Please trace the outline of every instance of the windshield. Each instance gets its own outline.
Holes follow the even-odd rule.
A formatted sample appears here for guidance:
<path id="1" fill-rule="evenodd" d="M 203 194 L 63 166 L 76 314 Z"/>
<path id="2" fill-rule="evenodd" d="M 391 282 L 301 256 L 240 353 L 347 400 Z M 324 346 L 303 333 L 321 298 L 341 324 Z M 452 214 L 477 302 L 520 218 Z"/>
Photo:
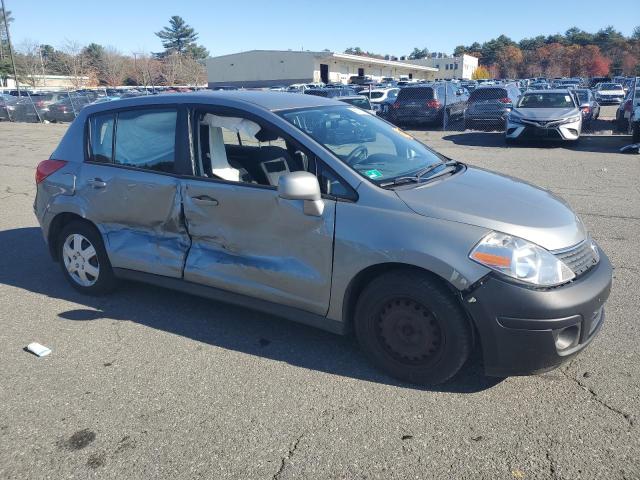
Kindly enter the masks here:
<path id="1" fill-rule="evenodd" d="M 489 100 L 495 100 L 504 98 L 508 96 L 507 91 L 502 88 L 480 88 L 473 91 L 468 101 Z"/>
<path id="2" fill-rule="evenodd" d="M 414 174 L 427 167 L 442 161 L 441 157 L 401 130 L 360 109 L 348 106 L 331 106 L 280 112 L 283 118 L 308 135 L 361 175 L 375 183 L 386 182 L 394 178 Z"/>
<path id="3" fill-rule="evenodd" d="M 583 103 L 585 103 L 589 101 L 589 98 L 588 91 L 584 90 L 577 90 L 576 93 L 580 102 Z"/>
<path id="4" fill-rule="evenodd" d="M 575 106 L 570 94 L 566 93 L 528 93 L 524 94 L 519 103 L 519 108 L 572 108 Z"/>
<path id="5" fill-rule="evenodd" d="M 383 97 L 384 96 L 384 92 L 380 91 L 372 91 L 370 97 L 372 99 L 378 99 Z"/>
<path id="6" fill-rule="evenodd" d="M 434 93 L 433 88 L 429 87 L 408 87 L 401 90 L 398 96 L 398 101 L 415 100 L 430 100 L 434 99 Z"/>

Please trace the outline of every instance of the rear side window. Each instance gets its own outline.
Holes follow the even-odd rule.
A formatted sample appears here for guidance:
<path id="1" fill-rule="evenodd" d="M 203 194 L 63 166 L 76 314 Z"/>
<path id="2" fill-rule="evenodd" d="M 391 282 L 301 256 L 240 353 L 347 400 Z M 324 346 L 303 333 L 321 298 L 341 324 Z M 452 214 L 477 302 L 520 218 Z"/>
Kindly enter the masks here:
<path id="1" fill-rule="evenodd" d="M 115 114 L 111 113 L 92 116 L 90 119 L 89 134 L 90 136 L 89 157 L 89 161 L 108 163 L 112 162 L 113 136 Z"/>
<path id="2" fill-rule="evenodd" d="M 156 109 L 148 111 L 126 111 L 118 113 L 116 127 L 115 155 L 113 160 L 115 164 L 147 169 L 170 173 L 174 173 L 176 127 L 177 115 L 177 110 L 163 110 Z"/>
<path id="3" fill-rule="evenodd" d="M 398 101 L 411 100 L 432 100 L 434 93 L 432 87 L 426 87 L 422 88 L 418 87 L 409 87 L 401 90 L 398 96 Z"/>

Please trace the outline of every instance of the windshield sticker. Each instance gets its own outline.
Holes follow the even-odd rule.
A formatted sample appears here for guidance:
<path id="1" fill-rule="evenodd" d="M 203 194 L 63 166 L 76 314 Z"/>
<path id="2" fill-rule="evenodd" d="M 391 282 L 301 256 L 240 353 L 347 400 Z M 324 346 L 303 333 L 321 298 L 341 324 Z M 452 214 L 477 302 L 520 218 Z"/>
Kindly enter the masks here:
<path id="1" fill-rule="evenodd" d="M 353 107 L 348 107 L 349 110 L 360 115 L 368 115 L 368 113 L 363 110 L 359 108 Z"/>
<path id="2" fill-rule="evenodd" d="M 570 96 L 565 96 L 565 101 L 567 102 L 571 102 L 571 100 Z"/>
<path id="3" fill-rule="evenodd" d="M 376 169 L 371 169 L 373 170 L 369 170 L 365 171 L 365 175 L 366 175 L 371 179 L 377 179 L 383 176 L 383 175 L 380 171 Z"/>

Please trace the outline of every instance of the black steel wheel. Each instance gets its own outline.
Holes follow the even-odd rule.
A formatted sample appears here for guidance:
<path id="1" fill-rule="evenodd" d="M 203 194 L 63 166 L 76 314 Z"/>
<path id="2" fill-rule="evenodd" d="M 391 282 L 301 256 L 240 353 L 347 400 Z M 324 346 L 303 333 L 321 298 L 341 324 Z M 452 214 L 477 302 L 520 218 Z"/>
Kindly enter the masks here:
<path id="1" fill-rule="evenodd" d="M 452 292 L 438 279 L 429 273 L 410 269 L 398 269 L 375 278 L 364 288 L 357 302 L 354 320 L 355 332 L 361 347 L 374 364 L 391 375 L 402 380 L 423 385 L 432 385 L 444 382 L 456 374 L 466 361 L 471 351 L 471 328 L 464 311 Z"/>
<path id="2" fill-rule="evenodd" d="M 435 360 L 442 349 L 444 339 L 438 322 L 433 313 L 424 305 L 410 298 L 399 298 L 390 301 L 382 307 L 378 316 L 377 323 L 379 340 L 390 356 L 394 357 L 399 361 L 418 365 L 427 363 Z"/>

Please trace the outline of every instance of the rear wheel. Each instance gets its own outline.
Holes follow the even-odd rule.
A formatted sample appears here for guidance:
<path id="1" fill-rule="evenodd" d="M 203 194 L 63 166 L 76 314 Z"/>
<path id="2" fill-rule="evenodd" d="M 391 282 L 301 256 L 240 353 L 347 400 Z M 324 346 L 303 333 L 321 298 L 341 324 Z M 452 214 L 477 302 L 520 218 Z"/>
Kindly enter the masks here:
<path id="1" fill-rule="evenodd" d="M 377 277 L 363 291 L 357 303 L 355 318 L 355 330 L 360 345 L 375 365 L 398 379 L 422 385 L 432 385 L 444 382 L 456 374 L 468 358 L 471 347 L 469 327 L 464 312 L 448 290 L 425 273 L 400 270 Z"/>
<path id="2" fill-rule="evenodd" d="M 617 130 L 621 132 L 625 132 L 627 130 L 628 126 L 627 120 L 624 116 L 617 113 L 617 122 L 616 120 L 617 126 Z"/>
<path id="3" fill-rule="evenodd" d="M 100 235 L 91 225 L 83 222 L 73 222 L 63 228 L 58 238 L 58 256 L 64 275 L 72 286 L 77 290 L 83 293 L 97 295 L 106 293 L 115 287 L 115 278 Z"/>

